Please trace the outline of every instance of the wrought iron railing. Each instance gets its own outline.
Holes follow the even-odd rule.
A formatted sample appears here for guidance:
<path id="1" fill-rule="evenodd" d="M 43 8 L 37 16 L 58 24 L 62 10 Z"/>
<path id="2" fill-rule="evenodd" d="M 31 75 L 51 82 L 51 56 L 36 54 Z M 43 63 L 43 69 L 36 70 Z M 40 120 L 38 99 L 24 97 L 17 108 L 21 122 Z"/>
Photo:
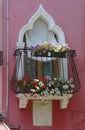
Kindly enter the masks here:
<path id="1" fill-rule="evenodd" d="M 52 61 L 57 60 L 66 59 L 68 64 L 68 79 L 70 74 L 69 73 L 73 74 L 71 75 L 74 81 L 76 87 L 75 88 L 73 92 L 72 93 L 78 92 L 80 88 L 80 81 L 78 76 L 77 69 L 75 63 L 74 58 L 76 55 L 76 51 L 74 50 L 70 50 L 65 53 L 63 57 L 63 55 L 60 56 L 60 55 L 53 56 L 55 55 L 51 55 L 51 53 L 47 52 L 47 54 L 43 56 L 44 55 L 37 56 L 39 55 L 34 56 L 32 53 L 31 49 L 29 48 L 21 49 L 23 48 L 15 50 L 14 55 L 16 58 L 16 62 L 14 72 L 12 77 L 12 81 L 15 80 L 17 79 L 18 75 L 20 72 L 18 71 L 22 71 L 24 70 L 24 72 L 25 73 L 21 72 L 22 73 L 24 73 L 22 75 L 27 75 L 29 73 L 33 79 L 36 78 L 38 78 L 38 70 L 36 69 L 38 65 L 37 61 L 39 61 L 43 62 L 44 59 L 47 65 L 47 69 L 49 70 L 48 66 L 49 64 L 49 60 Z M 11 85 L 10 85 L 13 92 L 17 93 L 16 89 L 13 83 L 14 82 L 11 82 Z M 61 61 L 62 65 L 61 64 L 62 68 L 62 75 L 66 76 L 65 75 L 65 70 L 63 71 L 64 66 L 63 68 L 64 63 L 62 62 Z M 54 75 L 53 72 L 53 70 L 51 76 L 52 79 Z M 60 65 L 60 64 L 56 67 L 58 67 L 57 70 L 59 69 Z M 28 73 L 25 72 L 29 71 L 28 72 Z M 42 74 L 41 74 L 42 76 L 44 75 Z M 28 70 L 26 69 L 29 68 Z M 60 78 L 59 76 L 58 78 Z"/>

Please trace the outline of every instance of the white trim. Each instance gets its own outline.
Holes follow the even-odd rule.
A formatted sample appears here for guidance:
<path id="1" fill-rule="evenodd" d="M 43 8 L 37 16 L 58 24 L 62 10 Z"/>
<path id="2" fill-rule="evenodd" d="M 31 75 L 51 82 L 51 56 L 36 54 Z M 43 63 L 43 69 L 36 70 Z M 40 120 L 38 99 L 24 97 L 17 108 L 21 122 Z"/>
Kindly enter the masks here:
<path id="1" fill-rule="evenodd" d="M 23 42 L 17 42 L 16 47 L 17 49 L 21 48 L 24 48 L 25 43 Z"/>
<path id="2" fill-rule="evenodd" d="M 48 26 L 48 30 L 54 32 L 57 36 L 59 44 L 60 43 L 64 44 L 65 42 L 65 38 L 64 33 L 61 28 L 57 25 L 56 25 L 54 20 L 52 16 L 49 14 L 47 12 L 43 7 L 41 4 L 38 9 L 31 18 L 30 18 L 28 23 L 22 27 L 19 33 L 18 40 L 18 42 L 23 42 L 23 37 L 26 31 L 31 30 L 33 29 L 33 25 L 35 21 L 39 18 L 40 18 L 46 22 Z"/>

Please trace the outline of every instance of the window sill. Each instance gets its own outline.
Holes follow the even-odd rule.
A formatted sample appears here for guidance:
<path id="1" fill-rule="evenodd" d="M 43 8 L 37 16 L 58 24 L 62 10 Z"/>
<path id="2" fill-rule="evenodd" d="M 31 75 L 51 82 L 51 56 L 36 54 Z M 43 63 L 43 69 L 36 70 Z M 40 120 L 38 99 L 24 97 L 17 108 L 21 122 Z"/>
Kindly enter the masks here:
<path id="1" fill-rule="evenodd" d="M 31 94 L 26 94 L 20 93 L 15 96 L 19 99 L 19 108 L 24 108 L 24 110 L 27 106 L 28 102 L 28 100 L 41 100 L 41 102 L 45 102 L 47 100 L 60 100 L 60 108 L 62 109 L 66 109 L 68 105 L 69 101 L 69 99 L 74 95 L 70 94 L 65 94 L 62 96 L 61 96 L 53 95 L 55 96 L 51 95 L 46 96 L 48 97 L 43 96 L 41 97 L 37 95 L 31 96 L 29 95 Z"/>

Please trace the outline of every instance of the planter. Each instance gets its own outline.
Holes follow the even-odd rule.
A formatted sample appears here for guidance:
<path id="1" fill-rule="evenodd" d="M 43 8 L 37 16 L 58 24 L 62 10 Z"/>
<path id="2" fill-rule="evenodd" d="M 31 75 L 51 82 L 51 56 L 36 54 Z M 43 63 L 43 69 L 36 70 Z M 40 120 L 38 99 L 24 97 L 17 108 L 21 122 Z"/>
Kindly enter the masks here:
<path id="1" fill-rule="evenodd" d="M 19 100 L 19 108 L 26 108 L 28 103 L 28 100 L 39 100 L 43 102 L 47 100 L 60 100 L 60 108 L 62 109 L 66 109 L 68 105 L 69 101 L 69 99 L 74 95 L 70 94 L 65 94 L 62 96 L 58 96 L 56 95 L 52 96 L 54 95 L 42 96 L 37 95 L 31 96 L 30 94 L 26 94 L 20 93 L 21 94 L 17 94 L 16 96 Z"/>
<path id="2" fill-rule="evenodd" d="M 59 52 L 49 51 L 45 51 L 47 52 L 39 53 L 38 52 L 32 53 L 32 56 L 41 57 L 52 57 L 65 58 L 67 56 L 67 52 Z"/>

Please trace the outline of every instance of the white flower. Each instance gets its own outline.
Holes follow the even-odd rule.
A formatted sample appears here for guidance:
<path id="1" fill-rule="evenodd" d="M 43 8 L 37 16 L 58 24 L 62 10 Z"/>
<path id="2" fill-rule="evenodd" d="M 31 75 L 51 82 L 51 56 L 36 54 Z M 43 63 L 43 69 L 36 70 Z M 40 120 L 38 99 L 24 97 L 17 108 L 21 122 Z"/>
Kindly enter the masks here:
<path id="1" fill-rule="evenodd" d="M 44 85 L 44 84 L 41 80 L 39 83 L 40 86 Z"/>
<path id="2" fill-rule="evenodd" d="M 38 90 L 41 88 L 37 87 L 35 88 Z"/>
<path id="3" fill-rule="evenodd" d="M 34 81 L 39 82 L 39 79 L 34 79 Z"/>
<path id="4" fill-rule="evenodd" d="M 50 88 L 52 84 L 50 83 L 48 85 Z"/>
<path id="5" fill-rule="evenodd" d="M 56 92 L 59 90 L 56 86 L 55 91 Z"/>
<path id="6" fill-rule="evenodd" d="M 55 76 L 54 81 L 58 79 L 56 78 Z"/>
<path id="7" fill-rule="evenodd" d="M 54 94 L 54 90 L 53 88 L 50 92 L 50 94 Z"/>
<path id="8" fill-rule="evenodd" d="M 63 89 L 65 89 L 65 90 L 69 88 L 69 86 L 67 85 L 63 85 Z"/>
<path id="9" fill-rule="evenodd" d="M 55 93 L 58 95 L 60 95 L 60 91 L 56 86 L 55 91 Z"/>
<path id="10" fill-rule="evenodd" d="M 57 93 L 55 94 L 60 95 L 61 94 L 59 90 L 55 92 Z"/>
<path id="11" fill-rule="evenodd" d="M 36 92 L 34 91 L 36 90 L 32 89 L 29 91 Z"/>
<path id="12" fill-rule="evenodd" d="M 70 82 L 68 79 L 67 81 L 68 85 Z"/>

